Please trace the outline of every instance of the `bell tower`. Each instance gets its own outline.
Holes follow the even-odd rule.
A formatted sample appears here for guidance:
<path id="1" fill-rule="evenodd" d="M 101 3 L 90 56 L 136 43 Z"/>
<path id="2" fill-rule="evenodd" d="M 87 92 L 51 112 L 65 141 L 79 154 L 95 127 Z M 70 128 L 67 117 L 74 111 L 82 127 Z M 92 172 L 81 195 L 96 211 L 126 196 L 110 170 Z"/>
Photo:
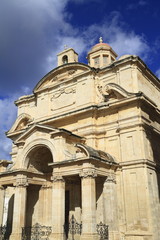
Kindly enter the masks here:
<path id="1" fill-rule="evenodd" d="M 99 43 L 93 46 L 90 52 L 88 52 L 88 57 L 87 55 L 88 63 L 91 67 L 100 68 L 102 68 L 110 64 L 114 61 L 116 60 L 117 55 L 114 51 L 110 46 L 109 44 L 105 43 L 103 43 L 103 40 L 101 36 L 99 39 Z"/>
<path id="2" fill-rule="evenodd" d="M 58 59 L 58 66 L 59 66 L 69 63 L 78 62 L 78 55 L 73 48 L 67 48 L 66 44 L 65 47 L 64 51 L 61 52 L 57 55 Z"/>

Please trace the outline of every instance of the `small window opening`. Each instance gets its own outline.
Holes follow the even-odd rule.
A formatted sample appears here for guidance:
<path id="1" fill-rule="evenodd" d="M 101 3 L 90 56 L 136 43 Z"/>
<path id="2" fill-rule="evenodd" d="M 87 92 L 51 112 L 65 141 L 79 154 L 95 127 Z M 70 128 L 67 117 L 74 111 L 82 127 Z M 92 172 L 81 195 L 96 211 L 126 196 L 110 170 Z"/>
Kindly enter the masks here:
<path id="1" fill-rule="evenodd" d="M 95 57 L 97 58 L 94 58 L 94 63 L 95 65 L 99 65 L 99 57 Z"/>
<path id="2" fill-rule="evenodd" d="M 103 57 L 103 63 L 105 66 L 108 62 L 108 57 L 109 56 L 105 55 Z"/>
<path id="3" fill-rule="evenodd" d="M 68 62 L 68 56 L 66 55 L 64 55 L 62 59 L 63 64 L 67 64 Z"/>

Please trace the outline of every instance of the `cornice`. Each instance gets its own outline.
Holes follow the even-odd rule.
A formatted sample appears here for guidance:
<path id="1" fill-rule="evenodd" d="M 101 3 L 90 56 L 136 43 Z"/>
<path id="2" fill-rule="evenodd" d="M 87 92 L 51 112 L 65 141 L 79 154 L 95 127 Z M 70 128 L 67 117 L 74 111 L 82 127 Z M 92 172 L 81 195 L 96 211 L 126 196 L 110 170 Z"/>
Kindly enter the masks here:
<path id="1" fill-rule="evenodd" d="M 135 166 L 135 168 L 140 167 L 146 167 L 154 169 L 156 169 L 157 164 L 154 162 L 150 160 L 146 159 L 137 159 L 139 160 L 134 160 L 122 162 L 119 163 L 119 169 L 123 170 L 124 169 L 129 168 L 127 167 L 131 168 L 130 167 L 134 168 Z"/>
<path id="2" fill-rule="evenodd" d="M 106 68 L 99 69 L 99 72 L 100 74 L 104 72 L 109 70 L 113 70 L 113 68 L 119 67 L 117 68 L 121 67 L 122 64 L 126 64 L 130 62 L 137 63 L 137 67 L 138 66 L 143 69 L 143 73 L 145 69 L 145 72 L 152 78 L 152 82 L 154 82 L 156 86 L 157 84 L 160 89 L 160 79 L 157 77 L 155 75 L 148 67 L 140 57 L 135 55 L 130 55 L 125 58 L 121 59 L 119 59 L 115 61 L 111 64 L 105 67 Z"/>
<path id="3" fill-rule="evenodd" d="M 141 92 L 134 96 L 111 102 L 105 102 L 98 104 L 93 105 L 89 105 L 83 108 L 81 108 L 65 113 L 50 117 L 47 119 L 45 118 L 44 120 L 38 119 L 40 120 L 36 123 L 45 124 L 59 120 L 60 120 L 67 117 L 72 117 L 76 115 L 83 114 L 83 112 L 96 111 L 106 110 L 109 111 L 115 108 L 120 108 L 126 106 L 127 108 L 130 107 L 129 104 L 134 103 L 137 101 L 143 101 L 151 107 L 159 114 L 160 114 L 160 111 L 156 104 L 145 95 Z"/>
<path id="4" fill-rule="evenodd" d="M 84 74 L 86 74 L 86 72 L 91 72 L 95 70 L 95 69 L 90 67 L 90 66 L 83 63 L 75 62 L 74 63 L 70 63 L 63 65 L 57 67 L 52 70 L 48 73 L 38 82 L 33 90 L 33 93 L 35 93 L 39 92 L 39 89 L 38 89 L 47 78 L 51 77 L 52 74 L 55 74 L 62 70 L 66 70 L 72 67 L 74 67 L 74 70 L 77 66 L 77 68 L 80 67 L 85 69 L 89 71 L 85 71 L 80 74 L 81 77 Z"/>

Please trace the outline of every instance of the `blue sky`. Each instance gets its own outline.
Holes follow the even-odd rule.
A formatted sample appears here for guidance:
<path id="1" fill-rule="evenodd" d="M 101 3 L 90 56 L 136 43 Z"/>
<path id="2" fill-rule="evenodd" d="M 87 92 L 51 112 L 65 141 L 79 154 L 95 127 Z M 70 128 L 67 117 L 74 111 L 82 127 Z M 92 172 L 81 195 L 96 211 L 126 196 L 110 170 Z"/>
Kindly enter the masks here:
<path id="1" fill-rule="evenodd" d="M 98 42 L 99 37 L 102 36 L 105 42 L 109 43 L 119 56 L 126 54 L 130 54 L 139 55 L 153 72 L 160 78 L 160 3 L 158 0 L 120 0 L 42 0 L 0 0 L 0 101 L 0 159 L 9 159 L 9 153 L 11 150 L 11 141 L 6 138 L 4 132 L 10 129 L 16 117 L 16 108 L 13 103 L 19 96 L 32 93 L 33 88 L 40 79 L 49 71 L 57 66 L 57 61 L 56 54 L 64 49 L 64 45 L 74 48 L 79 54 L 79 61 L 86 63 L 86 56 L 91 47 Z"/>

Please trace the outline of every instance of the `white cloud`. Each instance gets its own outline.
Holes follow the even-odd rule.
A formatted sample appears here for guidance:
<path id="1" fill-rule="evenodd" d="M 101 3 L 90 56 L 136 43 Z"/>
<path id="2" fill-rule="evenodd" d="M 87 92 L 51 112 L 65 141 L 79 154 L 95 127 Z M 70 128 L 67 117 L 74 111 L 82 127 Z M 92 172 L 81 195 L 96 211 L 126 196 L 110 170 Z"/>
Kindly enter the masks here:
<path id="1" fill-rule="evenodd" d="M 138 3 L 138 5 L 143 6 L 148 5 L 148 1 L 142 0 L 140 0 Z"/>
<path id="2" fill-rule="evenodd" d="M 160 68 L 156 71 L 155 75 L 160 79 Z"/>
<path id="3" fill-rule="evenodd" d="M 150 49 L 143 35 L 139 35 L 137 34 L 133 31 L 129 30 L 127 26 L 121 21 L 120 16 L 118 12 L 114 12 L 112 15 L 111 19 L 106 19 L 101 25 L 97 24 L 95 24 L 86 29 L 85 34 L 84 32 L 86 42 L 90 42 L 92 46 L 94 42 L 101 36 L 103 37 L 105 43 L 106 42 L 110 44 L 110 45 L 118 54 L 120 56 L 125 54 L 138 55 L 144 59 L 145 60 L 148 56 Z"/>
<path id="4" fill-rule="evenodd" d="M 9 154 L 11 150 L 11 140 L 7 139 L 5 132 L 8 131 L 15 120 L 16 116 L 16 108 L 14 105 L 14 100 L 16 100 L 16 96 L 15 95 L 8 98 L 0 99 L 0 140 L 1 138 L 0 145 L 0 159 L 9 159 Z"/>

